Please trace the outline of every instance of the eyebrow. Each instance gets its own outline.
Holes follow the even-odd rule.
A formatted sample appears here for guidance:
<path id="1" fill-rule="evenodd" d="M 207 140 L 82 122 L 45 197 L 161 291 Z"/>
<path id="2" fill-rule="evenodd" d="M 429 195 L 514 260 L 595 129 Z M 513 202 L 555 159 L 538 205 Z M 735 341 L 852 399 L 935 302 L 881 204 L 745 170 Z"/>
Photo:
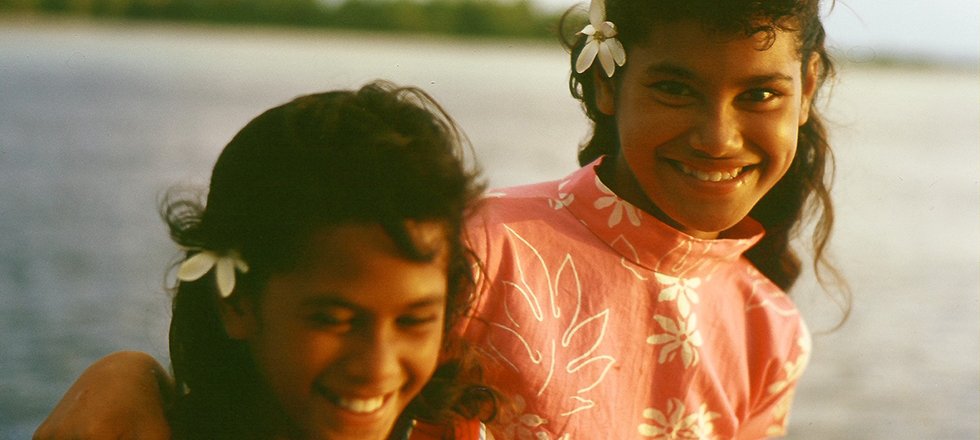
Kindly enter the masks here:
<path id="1" fill-rule="evenodd" d="M 353 302 L 339 298 L 326 296 L 318 296 L 305 299 L 299 304 L 303 307 L 314 308 L 342 308 L 354 310 L 363 310 L 364 307 Z M 432 293 L 410 303 L 403 305 L 403 309 L 416 309 L 434 306 L 440 306 L 444 304 L 446 298 L 444 294 Z"/>
<path id="2" fill-rule="evenodd" d="M 691 80 L 695 80 L 699 79 L 698 75 L 694 72 L 684 67 L 669 63 L 657 63 L 648 67 L 646 71 L 648 75 L 666 75 Z M 740 82 L 747 85 L 754 85 L 775 82 L 791 82 L 795 79 L 791 76 L 783 73 L 775 72 L 776 73 L 756 75 L 741 79 Z"/>

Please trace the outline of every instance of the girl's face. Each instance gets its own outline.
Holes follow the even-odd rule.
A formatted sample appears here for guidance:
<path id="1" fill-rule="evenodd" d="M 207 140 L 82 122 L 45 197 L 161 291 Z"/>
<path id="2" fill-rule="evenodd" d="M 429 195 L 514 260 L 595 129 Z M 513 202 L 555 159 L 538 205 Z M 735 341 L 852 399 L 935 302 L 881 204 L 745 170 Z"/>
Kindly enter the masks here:
<path id="1" fill-rule="evenodd" d="M 426 245 L 440 250 L 432 262 L 416 262 L 405 259 L 382 228 L 376 225 L 351 225 L 328 228 L 313 236 L 313 255 L 294 272 L 272 277 L 258 304 L 243 299 L 239 312 L 226 312 L 226 326 L 231 336 L 248 341 L 257 364 L 296 430 L 305 438 L 334 439 L 384 439 L 407 404 L 418 394 L 435 370 L 440 349 L 447 293 L 445 230 L 440 224 L 422 223 L 414 226 L 415 235 Z"/>
<path id="2" fill-rule="evenodd" d="M 762 37 L 732 37 L 709 33 L 696 21 L 681 21 L 657 25 L 646 42 L 630 48 L 620 81 L 600 79 L 596 101 L 602 112 L 616 117 L 621 148 L 616 158 L 603 173 L 603 180 L 620 196 L 691 236 L 711 239 L 740 222 L 789 169 L 796 151 L 798 127 L 807 121 L 809 104 L 816 88 L 816 59 L 804 77 L 794 33 L 777 32 L 773 46 L 760 51 Z"/>

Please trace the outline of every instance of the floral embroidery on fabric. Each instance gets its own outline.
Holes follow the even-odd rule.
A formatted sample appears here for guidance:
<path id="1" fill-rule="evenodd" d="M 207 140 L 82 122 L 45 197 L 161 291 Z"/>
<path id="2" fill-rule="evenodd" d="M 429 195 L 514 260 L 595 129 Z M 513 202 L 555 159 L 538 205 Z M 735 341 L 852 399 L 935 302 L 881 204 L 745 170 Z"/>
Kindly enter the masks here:
<path id="1" fill-rule="evenodd" d="M 691 304 L 699 304 L 699 295 L 695 289 L 701 285 L 701 279 L 696 277 L 688 279 L 668 276 L 660 273 L 655 273 L 656 280 L 663 286 L 657 301 L 676 301 L 679 313 L 683 317 L 687 317 L 691 311 Z"/>
<path id="2" fill-rule="evenodd" d="M 607 223 L 608 227 L 612 228 L 618 225 L 621 221 L 624 213 L 625 213 L 630 223 L 635 226 L 640 226 L 640 218 L 637 208 L 628 202 L 620 198 L 610 190 L 596 177 L 596 184 L 598 189 L 606 195 L 597 199 L 594 203 L 594 208 L 601 210 L 613 205 L 613 208 Z"/>
<path id="3" fill-rule="evenodd" d="M 662 345 L 658 361 L 661 364 L 671 361 L 680 353 L 683 366 L 689 368 L 697 363 L 699 359 L 698 347 L 702 347 L 703 339 L 697 327 L 697 317 L 692 311 L 692 304 L 699 304 L 699 295 L 695 289 L 701 285 L 701 279 L 696 277 L 688 279 L 678 277 L 674 277 L 654 272 L 656 279 L 662 286 L 658 299 L 658 302 L 675 301 L 679 315 L 677 321 L 668 316 L 660 315 L 654 316 L 654 320 L 668 333 L 650 335 L 647 339 L 647 343 L 653 345 Z"/>
<path id="4" fill-rule="evenodd" d="M 549 206 L 550 206 L 556 210 L 562 209 L 568 206 L 574 201 L 575 194 L 567 192 L 562 189 L 571 181 L 566 180 L 561 182 L 558 186 L 558 199 L 548 199 Z"/>
<path id="5" fill-rule="evenodd" d="M 596 162 L 561 180 L 507 189 L 508 198 L 490 200 L 473 225 L 474 249 L 484 260 L 482 286 L 486 288 L 475 318 L 465 333 L 491 357 L 487 372 L 504 394 L 523 400 L 520 412 L 501 414 L 498 437 L 532 440 L 654 439 L 707 439 L 760 438 L 784 431 L 796 382 L 806 360 L 797 344 L 805 326 L 792 301 L 741 256 L 765 233 L 759 223 L 747 218 L 726 238 L 711 241 L 692 238 L 616 197 L 596 178 Z M 757 344 L 729 344 L 732 336 L 765 339 Z"/>
<path id="6" fill-rule="evenodd" d="M 683 402 L 675 398 L 668 400 L 666 413 L 654 408 L 648 408 L 643 411 L 643 417 L 653 423 L 643 423 L 638 426 L 638 430 L 641 436 L 664 440 L 685 439 L 707 440 L 717 438 L 714 434 L 714 426 L 712 421 L 721 416 L 717 413 L 708 411 L 707 404 L 701 404 L 697 410 L 689 414 L 686 413 L 686 407 Z"/>
<path id="7" fill-rule="evenodd" d="M 812 345 L 812 341 L 809 333 L 804 326 L 802 335 L 798 338 L 797 343 L 800 351 L 795 360 L 785 362 L 783 366 L 785 378 L 777 381 L 770 385 L 767 391 L 771 394 L 777 394 L 785 391 L 801 377 L 809 361 Z M 784 435 L 789 412 L 795 393 L 795 389 L 789 389 L 781 398 L 772 411 L 773 424 L 767 429 L 767 435 Z"/>
<path id="8" fill-rule="evenodd" d="M 697 317 L 692 313 L 688 320 L 679 319 L 675 321 L 669 317 L 657 314 L 653 319 L 668 333 L 656 334 L 647 337 L 646 343 L 653 345 L 665 344 L 661 348 L 658 362 L 662 364 L 674 360 L 680 352 L 682 363 L 686 369 L 698 363 L 699 357 L 698 349 L 703 343 L 702 337 L 697 328 Z"/>
<path id="9" fill-rule="evenodd" d="M 750 266 L 746 270 L 753 280 L 751 288 L 751 294 L 746 302 L 745 311 L 748 312 L 755 309 L 764 308 L 768 309 L 784 317 L 795 316 L 800 312 L 790 303 L 786 301 L 786 294 L 775 286 L 755 268 Z"/>
<path id="10" fill-rule="evenodd" d="M 526 239 L 506 225 L 506 232 L 520 244 L 514 255 L 520 278 L 500 283 L 507 287 L 501 294 L 508 321 L 491 323 L 496 335 L 490 339 L 490 350 L 515 371 L 522 372 L 535 367 L 546 369 L 546 375 L 531 374 L 526 377 L 545 377 L 541 383 L 532 384 L 538 396 L 543 395 L 552 383 L 570 381 L 583 385 L 565 400 L 565 407 L 557 413 L 565 417 L 592 408 L 598 404 L 588 397 L 588 392 L 600 384 L 616 361 L 611 355 L 599 354 L 608 327 L 609 309 L 603 309 L 589 316 L 583 316 L 583 297 L 582 286 L 572 255 L 565 254 L 553 276 L 542 254 Z M 515 339 L 505 341 L 509 345 L 518 345 L 527 359 L 511 359 L 495 347 L 494 338 Z M 563 329 L 556 339 L 545 340 L 524 338 L 524 332 L 535 333 L 535 326 Z M 529 280 L 547 280 L 547 291 L 537 291 Z M 562 375 L 576 378 L 566 380 Z M 515 317 L 524 317 L 520 321 Z"/>
<path id="11" fill-rule="evenodd" d="M 516 414 L 511 418 L 502 421 L 505 427 L 504 430 L 507 439 L 548 439 L 551 437 L 546 433 L 537 429 L 549 422 L 537 414 L 525 413 L 526 405 L 525 399 L 520 395 L 514 395 L 512 399 Z"/>

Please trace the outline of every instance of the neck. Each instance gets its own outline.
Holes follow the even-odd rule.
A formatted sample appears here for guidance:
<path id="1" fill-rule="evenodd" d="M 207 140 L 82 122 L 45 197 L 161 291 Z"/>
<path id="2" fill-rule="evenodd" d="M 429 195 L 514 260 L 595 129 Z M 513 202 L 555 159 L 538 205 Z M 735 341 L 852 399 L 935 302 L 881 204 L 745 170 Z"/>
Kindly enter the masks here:
<path id="1" fill-rule="evenodd" d="M 597 174 L 601 182 L 614 192 L 617 196 L 658 219 L 673 228 L 684 233 L 700 239 L 718 239 L 719 233 L 708 233 L 696 231 L 692 231 L 678 223 L 657 207 L 643 192 L 640 185 L 626 162 L 620 155 L 615 156 L 608 156 L 598 167 Z"/>

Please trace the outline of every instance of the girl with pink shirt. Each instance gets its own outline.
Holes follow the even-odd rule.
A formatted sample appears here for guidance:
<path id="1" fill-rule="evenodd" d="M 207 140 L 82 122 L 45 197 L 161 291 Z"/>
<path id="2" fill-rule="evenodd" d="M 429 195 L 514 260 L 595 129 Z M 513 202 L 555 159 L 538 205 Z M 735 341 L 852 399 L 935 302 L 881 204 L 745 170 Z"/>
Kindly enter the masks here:
<path id="1" fill-rule="evenodd" d="M 593 123 L 592 135 L 579 150 L 580 169 L 560 180 L 492 191 L 467 226 L 467 238 L 478 259 L 479 301 L 459 332 L 487 355 L 488 380 L 510 401 L 514 411 L 503 413 L 491 428 L 498 438 L 532 439 L 756 439 L 784 435 L 796 385 L 808 361 L 812 342 L 799 312 L 786 293 L 799 277 L 802 263 L 789 243 L 810 215 L 817 219 L 813 234 L 814 266 L 828 268 L 823 256 L 834 216 L 829 196 L 830 146 L 815 100 L 833 65 L 826 51 L 819 0 L 596 0 L 590 4 L 587 23 L 570 25 L 576 14 L 566 14 L 561 28 L 581 30 L 567 41 L 570 52 L 570 89 Z M 150 407 L 140 411 L 61 407 L 59 413 L 91 415 L 102 421 L 119 412 L 129 420 L 153 417 L 155 396 L 121 397 L 141 382 L 134 380 L 105 395 Z M 144 357 L 119 363 L 129 372 L 153 362 Z M 92 426 L 76 415 L 77 426 Z M 143 432 L 159 429 L 150 421 Z"/>

